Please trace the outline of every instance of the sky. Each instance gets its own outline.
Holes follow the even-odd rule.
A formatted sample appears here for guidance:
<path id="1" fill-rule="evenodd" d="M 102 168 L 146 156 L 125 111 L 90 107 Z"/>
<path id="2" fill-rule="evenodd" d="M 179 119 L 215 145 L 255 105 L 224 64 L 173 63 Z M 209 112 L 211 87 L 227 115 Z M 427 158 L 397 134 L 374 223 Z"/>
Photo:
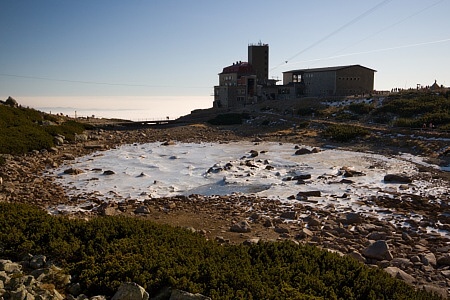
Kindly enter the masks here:
<path id="1" fill-rule="evenodd" d="M 117 106 L 125 108 L 135 99 L 146 99 L 167 107 L 184 106 L 191 108 L 205 108 L 213 106 L 213 86 L 218 84 L 218 72 L 235 61 L 247 61 L 247 44 L 260 42 L 269 44 L 269 77 L 282 79 L 282 72 L 297 69 L 359 64 L 376 70 L 375 90 L 390 90 L 395 87 L 406 88 L 433 84 L 436 79 L 439 84 L 450 86 L 450 17 L 450 0 L 319 0 L 315 1 L 297 0 L 270 1 L 266 0 L 235 0 L 221 1 L 199 0 L 77 0 L 0 0 L 0 100 L 11 96 L 26 105 L 56 107 L 87 105 L 102 107 Z"/>

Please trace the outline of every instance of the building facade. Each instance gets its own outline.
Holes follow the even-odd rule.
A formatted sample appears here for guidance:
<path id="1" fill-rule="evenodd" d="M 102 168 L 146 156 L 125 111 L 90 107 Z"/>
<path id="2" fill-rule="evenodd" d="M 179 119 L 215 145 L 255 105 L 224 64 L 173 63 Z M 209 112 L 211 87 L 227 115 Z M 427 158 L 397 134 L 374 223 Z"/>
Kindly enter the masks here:
<path id="1" fill-rule="evenodd" d="M 374 91 L 374 76 L 375 70 L 359 65 L 350 65 L 348 66 L 342 66 L 321 68 L 309 69 L 302 69 L 283 72 L 283 85 L 288 86 L 295 86 L 294 91 L 295 97 L 299 97 L 310 96 L 314 97 L 331 96 L 344 96 L 368 94 Z"/>
<path id="2" fill-rule="evenodd" d="M 236 108 L 268 100 L 287 100 L 308 97 L 344 96 L 368 94 L 374 90 L 374 76 L 375 70 L 359 65 L 355 65 L 309 69 L 302 69 L 283 72 L 283 85 L 277 85 L 277 80 L 268 78 L 269 68 L 269 45 L 261 43 L 248 45 L 248 62 L 238 61 L 229 66 L 225 67 L 219 75 L 219 85 L 214 87 L 214 100 L 213 107 Z"/>

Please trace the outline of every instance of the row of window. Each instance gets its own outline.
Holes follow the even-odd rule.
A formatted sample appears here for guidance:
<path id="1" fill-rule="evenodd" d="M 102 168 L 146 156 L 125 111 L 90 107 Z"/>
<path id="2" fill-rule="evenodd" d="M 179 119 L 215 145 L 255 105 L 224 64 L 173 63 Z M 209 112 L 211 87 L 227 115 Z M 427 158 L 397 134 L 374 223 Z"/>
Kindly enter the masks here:
<path id="1" fill-rule="evenodd" d="M 338 77 L 338 80 L 360 80 L 360 77 Z"/>

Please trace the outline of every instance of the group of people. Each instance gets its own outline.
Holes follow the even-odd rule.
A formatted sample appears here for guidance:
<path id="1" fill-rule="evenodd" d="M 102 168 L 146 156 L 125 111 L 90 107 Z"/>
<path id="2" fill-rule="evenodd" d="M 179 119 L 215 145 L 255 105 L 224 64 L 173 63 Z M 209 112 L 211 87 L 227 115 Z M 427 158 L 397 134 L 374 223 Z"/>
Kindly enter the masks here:
<path id="1" fill-rule="evenodd" d="M 423 123 L 422 129 L 428 129 L 426 128 L 433 129 L 435 128 L 435 126 L 431 121 L 428 126 L 428 128 L 426 123 Z"/>

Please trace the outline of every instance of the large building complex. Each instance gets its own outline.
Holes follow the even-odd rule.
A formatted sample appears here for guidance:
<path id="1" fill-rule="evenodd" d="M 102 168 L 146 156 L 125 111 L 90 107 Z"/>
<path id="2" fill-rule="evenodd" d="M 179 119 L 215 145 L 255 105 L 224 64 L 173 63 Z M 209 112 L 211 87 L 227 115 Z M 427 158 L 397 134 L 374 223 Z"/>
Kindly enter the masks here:
<path id="1" fill-rule="evenodd" d="M 248 62 L 238 61 L 229 66 L 225 67 L 219 75 L 219 85 L 214 87 L 214 107 L 242 107 L 246 105 L 267 100 L 275 100 L 294 99 L 306 97 L 348 96 L 358 94 L 358 95 L 371 93 L 374 89 L 374 76 L 375 70 L 358 65 L 343 66 L 311 69 L 302 69 L 283 72 L 283 85 L 277 85 L 277 80 L 269 79 L 269 44 L 257 43 L 248 45 Z"/>

